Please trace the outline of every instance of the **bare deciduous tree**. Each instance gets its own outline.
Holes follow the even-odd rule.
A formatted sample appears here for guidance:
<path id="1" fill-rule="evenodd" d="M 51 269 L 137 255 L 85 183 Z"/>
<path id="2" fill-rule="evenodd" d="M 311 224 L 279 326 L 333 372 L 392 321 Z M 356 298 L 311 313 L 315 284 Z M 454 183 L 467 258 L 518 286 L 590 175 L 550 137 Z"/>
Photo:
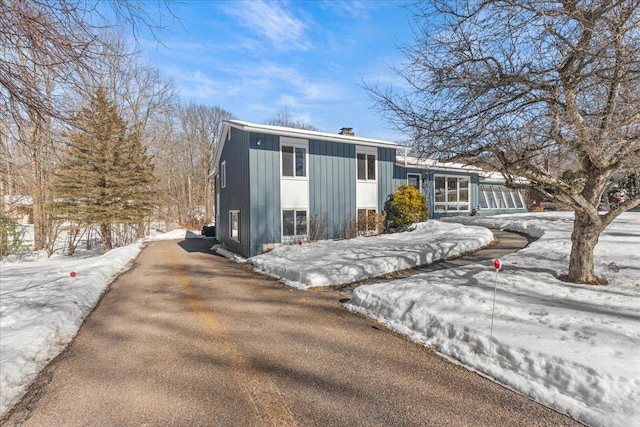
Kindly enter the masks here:
<path id="1" fill-rule="evenodd" d="M 312 125 L 308 121 L 301 119 L 294 119 L 289 111 L 285 106 L 276 112 L 275 116 L 266 120 L 264 124 L 275 126 L 288 127 L 301 129 L 314 131 L 318 131 L 319 129 Z"/>
<path id="2" fill-rule="evenodd" d="M 232 114 L 218 106 L 209 107 L 195 104 L 190 104 L 180 108 L 179 113 L 180 127 L 180 139 L 185 148 L 185 164 L 188 168 L 186 178 L 188 215 L 193 218 L 202 216 L 205 224 L 212 222 L 213 216 L 213 192 L 212 183 L 209 176 L 213 170 L 213 154 L 219 141 L 222 122 L 232 118 Z"/>
<path id="3" fill-rule="evenodd" d="M 232 118 L 232 114 L 217 105 L 212 107 L 198 104 L 187 105 L 175 105 L 173 113 L 168 114 L 161 123 L 157 123 L 158 131 L 157 137 L 158 143 L 153 148 L 153 155 L 157 165 L 156 172 L 159 178 L 164 201 L 164 219 L 172 225 L 195 228 L 213 222 L 213 194 L 212 183 L 209 177 L 212 171 L 213 154 L 219 141 L 222 121 Z"/>
<path id="4" fill-rule="evenodd" d="M 614 174 L 639 173 L 640 158 L 640 1 L 599 0 L 587 2 L 563 1 L 558 2 L 501 0 L 451 2 L 437 0 L 416 6 L 416 44 L 403 49 L 409 62 L 395 69 L 405 86 L 400 90 L 372 85 L 367 86 L 380 111 L 399 129 L 411 135 L 418 150 L 428 156 L 483 166 L 501 171 L 509 184 L 517 184 L 517 177 L 526 178 L 531 187 L 573 209 L 575 214 L 568 278 L 577 283 L 600 283 L 594 272 L 593 252 L 602 231 L 620 214 L 640 203 L 640 193 L 630 194 L 606 214 L 599 213 L 597 207 Z"/>
<path id="5" fill-rule="evenodd" d="M 40 86 L 33 86 L 33 73 L 41 80 L 41 74 L 46 72 L 47 78 L 58 84 L 76 88 L 81 86 L 79 78 L 81 70 L 91 70 L 95 62 L 102 55 L 102 47 L 98 42 L 104 29 L 120 24 L 127 25 L 136 35 L 141 27 L 149 28 L 153 34 L 162 28 L 157 22 L 161 15 L 169 10 L 162 0 L 158 2 L 158 10 L 150 11 L 147 4 L 125 0 L 113 0 L 107 3 L 94 0 L 59 0 L 52 2 L 13 0 L 5 0 L 0 3 L 0 52 L 2 56 L 0 63 L 0 119 L 8 121 L 17 108 L 28 109 L 42 116 L 63 118 L 63 110 L 59 108 L 57 97 Z M 107 20 L 100 10 L 111 12 L 111 20 Z"/>

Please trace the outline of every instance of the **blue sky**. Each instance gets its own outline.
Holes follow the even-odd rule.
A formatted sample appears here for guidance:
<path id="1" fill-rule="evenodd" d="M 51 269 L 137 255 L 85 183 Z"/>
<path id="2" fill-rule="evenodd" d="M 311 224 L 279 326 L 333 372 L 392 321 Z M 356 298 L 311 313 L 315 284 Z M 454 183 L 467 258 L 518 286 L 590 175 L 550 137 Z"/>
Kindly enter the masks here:
<path id="1" fill-rule="evenodd" d="M 403 136 L 393 131 L 371 107 L 372 103 L 361 84 L 363 80 L 385 84 L 393 82 L 395 77 L 388 65 L 401 63 L 404 57 L 397 47 L 412 42 L 411 17 L 401 1 L 194 1 L 170 5 L 179 22 L 163 19 L 170 28 L 159 36 L 164 47 L 151 42 L 143 43 L 145 59 L 159 68 L 162 74 L 174 81 L 184 101 L 219 106 L 229 111 L 240 120 L 261 123 L 274 116 L 279 109 L 286 107 L 294 119 L 304 119 L 321 130 L 332 133 L 343 127 L 352 127 L 358 136 L 394 141 L 402 140 Z"/>

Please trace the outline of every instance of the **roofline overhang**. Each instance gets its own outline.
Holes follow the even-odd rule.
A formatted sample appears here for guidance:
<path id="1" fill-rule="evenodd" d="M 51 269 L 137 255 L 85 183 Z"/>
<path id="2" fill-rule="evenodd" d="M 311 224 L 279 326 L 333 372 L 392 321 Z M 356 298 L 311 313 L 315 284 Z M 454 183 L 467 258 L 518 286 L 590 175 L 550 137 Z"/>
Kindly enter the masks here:
<path id="1" fill-rule="evenodd" d="M 286 127 L 258 124 L 232 119 L 223 121 L 223 127 L 214 158 L 214 168 L 219 162 L 222 151 L 227 140 L 227 136 L 230 128 L 235 128 L 243 131 L 255 133 L 269 134 L 301 139 L 318 140 L 351 144 L 352 145 L 360 145 L 373 147 L 397 149 L 399 147 L 397 143 L 386 141 L 360 137 L 336 134 Z"/>

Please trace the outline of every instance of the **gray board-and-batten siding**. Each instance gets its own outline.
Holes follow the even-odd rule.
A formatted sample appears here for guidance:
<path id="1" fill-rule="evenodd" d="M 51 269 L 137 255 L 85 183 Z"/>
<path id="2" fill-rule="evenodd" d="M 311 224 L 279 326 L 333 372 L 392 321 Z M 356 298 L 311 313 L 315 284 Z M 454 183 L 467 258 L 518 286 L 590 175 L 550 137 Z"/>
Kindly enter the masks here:
<path id="1" fill-rule="evenodd" d="M 226 162 L 227 180 L 225 189 L 221 189 L 220 199 L 219 240 L 231 250 L 247 257 L 262 253 L 264 243 L 277 243 L 281 241 L 280 164 L 280 139 L 279 135 L 250 132 L 230 127 L 231 136 L 221 152 L 220 163 Z M 349 220 L 356 214 L 356 145 L 331 141 L 308 139 L 309 219 L 316 213 L 321 219 L 326 212 L 327 222 L 325 238 L 337 238 Z M 398 173 L 395 167 L 395 149 L 378 147 L 378 210 L 383 210 L 396 185 L 396 180 L 391 179 Z M 240 243 L 229 238 L 229 210 L 240 210 Z"/>
<path id="2" fill-rule="evenodd" d="M 230 136 L 228 143 L 224 147 L 220 157 L 220 166 L 224 161 L 226 173 L 225 188 L 221 187 L 221 180 L 219 176 L 217 185 L 220 189 L 219 196 L 219 223 L 216 224 L 219 241 L 233 252 L 249 257 L 250 249 L 249 237 L 250 233 L 250 180 L 249 145 L 249 136 L 246 132 L 233 128 L 229 128 Z M 229 212 L 237 209 L 240 213 L 239 232 L 239 242 L 230 238 L 230 223 Z"/>

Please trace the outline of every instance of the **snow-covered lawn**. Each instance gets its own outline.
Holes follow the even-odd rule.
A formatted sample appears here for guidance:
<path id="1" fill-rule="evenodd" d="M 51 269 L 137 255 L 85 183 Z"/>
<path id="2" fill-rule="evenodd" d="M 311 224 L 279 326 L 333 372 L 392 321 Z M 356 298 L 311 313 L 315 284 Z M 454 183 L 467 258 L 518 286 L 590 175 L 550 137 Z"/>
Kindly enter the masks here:
<path id="1" fill-rule="evenodd" d="M 498 273 L 493 338 L 489 355 L 495 274 L 490 263 L 417 274 L 404 279 L 358 287 L 347 307 L 376 319 L 451 358 L 518 391 L 592 426 L 640 426 L 640 213 L 625 213 L 604 232 L 596 249 L 597 273 L 610 281 L 609 286 L 581 286 L 560 282 L 555 278 L 567 271 L 572 215 L 567 213 L 549 213 L 456 218 L 473 225 L 521 231 L 541 238 L 520 252 L 502 258 L 503 269 Z M 141 242 L 98 257 L 75 257 L 2 265 L 0 288 L 0 415 L 16 402 L 40 369 L 64 348 L 113 278 L 127 266 L 140 250 Z M 377 237 L 290 246 L 251 259 L 256 267 L 295 286 L 309 287 L 357 281 L 472 250 L 488 243 L 492 235 L 483 227 L 463 227 L 454 222 L 428 221 L 413 232 Z M 163 238 L 194 237 L 183 230 Z M 303 285 L 299 282 L 301 265 Z"/>
<path id="2" fill-rule="evenodd" d="M 254 266 L 255 271 L 278 278 L 288 285 L 303 289 L 344 284 L 362 280 L 431 263 L 438 260 L 456 256 L 488 245 L 493 239 L 493 234 L 484 227 L 463 226 L 453 223 L 444 224 L 435 220 L 418 224 L 413 231 L 400 233 L 335 241 L 322 241 L 309 244 L 283 246 L 272 251 L 249 259 Z"/>
<path id="3" fill-rule="evenodd" d="M 42 368 L 63 350 L 75 335 L 86 316 L 90 313 L 109 284 L 121 273 L 129 268 L 141 249 L 142 240 L 127 246 L 117 248 L 101 256 L 79 251 L 72 257 L 55 255 L 49 259 L 42 259 L 29 262 L 5 262 L 0 265 L 0 416 L 7 412 L 21 397 Z M 195 234 L 184 230 L 177 230 L 148 238 L 148 240 L 175 239 L 195 236 Z"/>
<path id="4" fill-rule="evenodd" d="M 640 213 L 625 213 L 605 230 L 595 251 L 597 274 L 609 280 L 609 286 L 587 286 L 564 283 L 556 278 L 567 270 L 572 222 L 572 213 L 544 213 L 481 217 L 456 218 L 464 223 L 524 232 L 541 238 L 526 248 L 502 259 L 503 269 L 498 273 L 492 343 L 490 344 L 495 277 L 491 263 L 418 274 L 405 279 L 358 287 L 347 308 L 371 317 L 452 359 L 538 401 L 565 413 L 586 424 L 597 426 L 640 426 Z"/>
<path id="5" fill-rule="evenodd" d="M 479 217 L 463 217 L 420 224 L 416 231 L 386 236 L 284 247 L 250 259 L 257 271 L 279 278 L 289 285 L 304 288 L 357 281 L 422 264 L 483 246 L 491 240 L 485 228 L 461 227 L 458 223 L 517 231 L 541 238 L 528 247 L 502 259 L 503 267 L 497 276 L 490 262 L 453 269 L 417 274 L 407 278 L 358 287 L 346 308 L 371 317 L 452 359 L 536 400 L 590 425 L 607 426 L 640 426 L 640 213 L 626 213 L 616 220 L 602 235 L 595 254 L 597 274 L 609 280 L 609 285 L 600 287 L 569 284 L 556 279 L 567 271 L 573 217 L 572 213 L 542 213 Z M 496 293 L 495 316 L 492 327 L 494 289 Z"/>

